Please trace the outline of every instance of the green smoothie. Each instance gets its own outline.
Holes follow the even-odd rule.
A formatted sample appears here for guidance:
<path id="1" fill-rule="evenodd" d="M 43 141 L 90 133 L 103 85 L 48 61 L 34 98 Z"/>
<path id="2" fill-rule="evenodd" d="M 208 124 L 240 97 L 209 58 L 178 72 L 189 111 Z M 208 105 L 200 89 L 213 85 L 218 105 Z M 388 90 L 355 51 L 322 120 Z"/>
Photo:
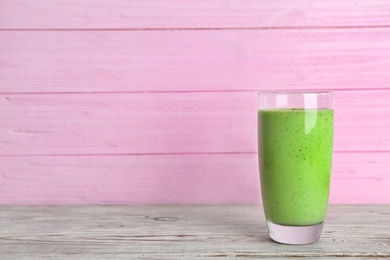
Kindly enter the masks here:
<path id="1" fill-rule="evenodd" d="M 332 160 L 333 132 L 333 110 L 325 109 L 316 110 L 292 109 L 276 109 L 274 110 L 262 110 L 258 111 L 259 137 L 259 160 L 263 206 L 267 220 L 280 225 L 311 225 L 321 223 L 325 217 L 328 202 L 331 166 Z"/>

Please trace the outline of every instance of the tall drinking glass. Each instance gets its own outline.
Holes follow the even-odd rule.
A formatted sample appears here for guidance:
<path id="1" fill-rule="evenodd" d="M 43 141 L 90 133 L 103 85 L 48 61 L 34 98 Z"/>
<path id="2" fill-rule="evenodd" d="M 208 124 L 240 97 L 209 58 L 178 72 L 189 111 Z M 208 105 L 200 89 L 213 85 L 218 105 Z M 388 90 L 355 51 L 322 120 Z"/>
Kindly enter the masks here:
<path id="1" fill-rule="evenodd" d="M 306 244 L 315 242 L 320 238 L 327 209 L 329 192 L 333 143 L 333 93 L 327 92 L 297 93 L 267 92 L 258 94 L 258 148 L 261 188 L 263 207 L 270 237 L 276 242 L 288 244 Z"/>

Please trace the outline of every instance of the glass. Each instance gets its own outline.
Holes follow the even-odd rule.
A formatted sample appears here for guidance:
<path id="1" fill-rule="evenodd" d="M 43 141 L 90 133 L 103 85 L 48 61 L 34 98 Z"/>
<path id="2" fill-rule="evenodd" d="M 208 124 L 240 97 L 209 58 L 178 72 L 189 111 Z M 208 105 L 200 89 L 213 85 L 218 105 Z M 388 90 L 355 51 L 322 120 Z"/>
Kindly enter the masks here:
<path id="1" fill-rule="evenodd" d="M 262 201 L 269 235 L 276 242 L 288 244 L 306 244 L 315 242 L 320 238 L 328 204 L 333 144 L 333 96 L 331 92 L 292 93 L 286 92 L 258 93 L 258 148 Z"/>

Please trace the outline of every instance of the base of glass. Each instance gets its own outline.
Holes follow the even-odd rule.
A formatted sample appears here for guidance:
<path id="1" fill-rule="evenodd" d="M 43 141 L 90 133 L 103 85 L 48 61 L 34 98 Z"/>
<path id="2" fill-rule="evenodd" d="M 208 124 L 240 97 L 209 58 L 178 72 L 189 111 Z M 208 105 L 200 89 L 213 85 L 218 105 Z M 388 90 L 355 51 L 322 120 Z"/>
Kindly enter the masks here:
<path id="1" fill-rule="evenodd" d="M 321 233 L 323 228 L 324 222 L 315 225 L 305 226 L 289 226 L 276 224 L 271 222 L 272 221 L 267 220 L 267 226 L 269 233 L 270 237 L 275 241 L 279 243 L 288 244 L 308 244 L 313 243 L 319 240 Z"/>

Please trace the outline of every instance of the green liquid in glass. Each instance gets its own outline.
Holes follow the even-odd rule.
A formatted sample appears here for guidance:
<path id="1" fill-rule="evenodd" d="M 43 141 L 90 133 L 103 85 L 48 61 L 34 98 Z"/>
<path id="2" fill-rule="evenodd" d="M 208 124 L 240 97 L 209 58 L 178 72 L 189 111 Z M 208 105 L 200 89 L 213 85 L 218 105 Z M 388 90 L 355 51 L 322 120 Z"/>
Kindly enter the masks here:
<path id="1" fill-rule="evenodd" d="M 328 203 L 333 141 L 333 110 L 323 109 L 318 110 L 290 109 L 277 109 L 273 110 L 258 110 L 259 138 L 259 157 L 262 197 L 264 211 L 267 219 L 274 223 L 284 225 L 311 225 L 320 223 L 324 220 Z"/>

